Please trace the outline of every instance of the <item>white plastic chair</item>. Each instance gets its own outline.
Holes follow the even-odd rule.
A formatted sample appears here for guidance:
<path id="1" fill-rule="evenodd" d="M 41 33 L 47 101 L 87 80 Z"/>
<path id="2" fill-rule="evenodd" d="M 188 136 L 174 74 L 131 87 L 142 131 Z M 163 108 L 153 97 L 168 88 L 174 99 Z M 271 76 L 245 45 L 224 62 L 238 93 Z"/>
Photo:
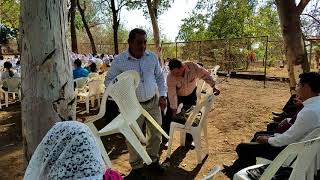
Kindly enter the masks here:
<path id="1" fill-rule="evenodd" d="M 75 79 L 74 80 L 74 81 L 76 85 L 75 89 L 75 93 L 76 95 L 80 92 L 86 91 L 87 89 L 87 84 L 89 79 L 87 78 L 89 77 L 83 77 Z"/>
<path id="2" fill-rule="evenodd" d="M 207 118 L 208 114 L 211 109 L 214 100 L 214 96 L 212 92 L 203 97 L 201 101 L 197 103 L 193 110 L 191 112 L 185 124 L 175 123 L 177 122 L 171 122 L 170 127 L 170 138 L 168 144 L 167 157 L 168 159 L 171 155 L 173 136 L 175 131 L 180 131 L 180 145 L 183 146 L 185 145 L 185 141 L 186 133 L 188 133 L 192 135 L 194 143 L 195 143 L 195 148 L 197 155 L 197 160 L 198 164 L 201 164 L 204 158 L 208 153 L 208 147 L 207 126 Z M 203 156 L 201 145 L 201 136 L 202 130 L 204 135 L 206 145 L 205 149 L 205 153 Z M 197 126 L 193 126 L 194 123 L 199 113 L 200 111 L 202 114 L 200 118 L 199 124 Z"/>
<path id="3" fill-rule="evenodd" d="M 100 105 L 100 100 L 104 92 L 105 87 L 104 86 L 104 81 L 102 80 L 92 80 L 90 78 L 87 84 L 88 86 L 88 90 L 80 92 L 77 94 L 80 98 L 84 98 L 85 99 L 86 107 L 86 113 L 89 113 L 90 108 L 89 103 L 90 99 L 91 100 L 91 104 L 93 108 L 95 104 L 95 99 L 97 99 L 98 103 L 98 108 Z"/>
<path id="4" fill-rule="evenodd" d="M 123 134 L 128 141 L 134 148 L 144 161 L 147 165 L 153 162 L 139 141 L 146 143 L 146 139 L 139 126 L 136 121 L 141 115 L 145 116 L 148 121 L 153 125 L 167 138 L 170 138 L 159 125 L 152 117 L 140 104 L 136 96 L 135 91 L 140 81 L 139 73 L 135 71 L 126 71 L 115 78 L 108 86 L 106 90 L 102 99 L 100 110 L 98 115 L 90 117 L 87 119 L 86 123 L 92 130 L 96 136 L 100 147 L 102 152 L 106 153 L 105 149 L 100 138 L 102 136 L 110 135 L 115 133 L 119 133 Z M 106 109 L 105 106 L 108 95 L 110 95 L 119 107 L 120 114 L 105 127 L 99 131 L 94 127 L 93 122 L 103 117 Z M 104 159 L 109 159 L 106 154 Z"/>
<path id="5" fill-rule="evenodd" d="M 293 165 L 290 165 L 293 169 L 289 178 L 289 180 L 301 180 L 308 179 L 310 176 L 308 170 L 310 166 L 315 160 L 320 148 L 320 137 L 309 140 L 291 144 L 286 147 L 269 165 L 260 178 L 262 180 L 270 180 L 275 174 L 278 170 L 287 160 L 287 159 L 293 157 L 291 156 L 296 156 L 296 160 L 295 160 Z M 247 174 L 247 170 L 259 167 L 264 164 L 259 164 L 257 165 L 251 166 L 243 169 L 236 173 L 233 178 L 235 180 L 250 180 Z M 314 176 L 314 174 L 311 175 Z"/>
<path id="6" fill-rule="evenodd" d="M 6 107 L 8 107 L 9 101 L 9 94 L 11 93 L 13 97 L 14 100 L 15 98 L 15 94 L 17 94 L 19 98 L 20 101 L 21 99 L 21 90 L 20 92 L 21 79 L 19 78 L 8 78 L 3 80 L 2 83 L 3 84 L 5 83 L 8 89 L 7 91 L 6 91 L 0 87 L 0 92 L 4 93 L 5 97 L 5 103 Z M 1 105 L 0 106 L 1 109 Z M 1 101 L 0 103 L 1 104 Z"/>

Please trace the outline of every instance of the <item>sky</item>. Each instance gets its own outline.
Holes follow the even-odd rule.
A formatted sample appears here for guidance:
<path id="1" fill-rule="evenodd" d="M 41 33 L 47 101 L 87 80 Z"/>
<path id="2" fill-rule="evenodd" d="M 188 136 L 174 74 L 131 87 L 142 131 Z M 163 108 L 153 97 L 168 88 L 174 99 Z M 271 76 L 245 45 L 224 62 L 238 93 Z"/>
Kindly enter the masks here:
<path id="1" fill-rule="evenodd" d="M 182 19 L 188 17 L 192 10 L 195 6 L 197 2 L 196 0 L 175 0 L 171 7 L 159 17 L 159 23 L 161 34 L 162 35 L 164 35 L 172 41 L 174 41 L 176 37 L 178 34 L 180 27 L 182 24 Z M 138 27 L 147 27 L 152 33 L 152 30 L 151 21 L 147 19 L 143 16 L 143 12 L 140 10 L 133 10 L 131 11 L 123 10 L 121 16 L 121 20 L 124 26 L 129 30 Z"/>

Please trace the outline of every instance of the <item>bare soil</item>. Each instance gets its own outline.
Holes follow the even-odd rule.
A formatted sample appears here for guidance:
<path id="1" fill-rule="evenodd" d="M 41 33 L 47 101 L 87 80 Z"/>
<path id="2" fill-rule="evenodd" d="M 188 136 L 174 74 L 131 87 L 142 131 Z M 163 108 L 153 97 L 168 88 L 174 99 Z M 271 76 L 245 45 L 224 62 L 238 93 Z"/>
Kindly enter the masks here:
<path id="1" fill-rule="evenodd" d="M 236 158 L 235 147 L 242 142 L 248 142 L 256 131 L 264 130 L 271 117 L 271 111 L 279 111 L 289 97 L 288 84 L 272 82 L 267 82 L 267 87 L 263 89 L 263 82 L 258 81 L 246 80 L 230 79 L 218 85 L 221 91 L 221 95 L 217 97 L 214 105 L 214 109 L 210 112 L 208 122 L 209 150 L 209 154 L 202 164 L 197 165 L 196 160 L 195 151 L 179 146 L 178 138 L 179 134 L 175 134 L 173 153 L 170 160 L 165 160 L 166 150 L 161 151 L 161 160 L 170 166 L 165 176 L 154 178 L 155 179 L 164 179 L 168 180 L 175 179 L 199 179 L 206 175 L 209 170 L 216 165 L 222 166 L 224 164 L 230 165 Z M 0 110 L 0 179 L 8 180 L 15 179 L 22 179 L 24 171 L 24 165 L 21 138 L 21 117 L 20 104 L 16 103 Z M 126 175 L 130 172 L 130 166 L 128 162 L 128 155 L 123 137 L 119 135 L 114 135 L 109 137 L 104 138 L 107 150 L 111 152 L 109 155 L 115 169 Z M 229 179 L 220 172 L 215 179 Z M 79 110 L 85 110 L 82 106 Z M 96 113 L 96 110 L 91 113 Z"/>

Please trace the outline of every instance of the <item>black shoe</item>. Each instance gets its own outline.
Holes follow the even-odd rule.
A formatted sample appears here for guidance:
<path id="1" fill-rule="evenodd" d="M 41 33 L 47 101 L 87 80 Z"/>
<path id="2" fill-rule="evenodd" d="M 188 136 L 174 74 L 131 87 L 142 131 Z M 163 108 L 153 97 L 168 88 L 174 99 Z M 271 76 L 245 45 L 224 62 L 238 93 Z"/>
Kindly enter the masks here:
<path id="1" fill-rule="evenodd" d="M 194 150 L 195 148 L 193 141 L 190 142 L 188 141 L 185 142 L 185 147 L 186 147 L 191 150 Z"/>
<path id="2" fill-rule="evenodd" d="M 148 171 L 148 173 L 156 174 L 157 175 L 161 175 L 165 173 L 166 169 L 166 167 L 162 166 L 159 162 L 159 160 L 157 160 L 146 167 L 146 171 Z"/>
<path id="3" fill-rule="evenodd" d="M 147 176 L 145 176 L 144 171 L 144 169 L 142 168 L 138 168 L 140 169 L 133 169 L 125 178 L 124 176 L 124 180 L 148 180 Z"/>
<path id="4" fill-rule="evenodd" d="M 278 116 L 284 118 L 288 115 L 284 112 L 273 112 L 272 113 L 274 116 Z"/>
<path id="5" fill-rule="evenodd" d="M 233 179 L 233 177 L 235 173 L 232 167 L 232 166 L 223 165 L 224 169 L 220 171 L 225 174 L 228 178 Z"/>

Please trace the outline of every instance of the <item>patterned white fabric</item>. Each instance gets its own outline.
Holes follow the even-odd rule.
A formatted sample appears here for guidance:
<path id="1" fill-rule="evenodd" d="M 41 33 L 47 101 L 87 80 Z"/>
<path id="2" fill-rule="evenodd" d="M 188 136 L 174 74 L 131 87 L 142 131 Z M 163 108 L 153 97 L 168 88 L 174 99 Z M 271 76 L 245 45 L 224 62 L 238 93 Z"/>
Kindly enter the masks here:
<path id="1" fill-rule="evenodd" d="M 31 159 L 27 168 L 24 178 L 24 180 L 56 180 L 60 179 L 67 180 L 71 179 L 90 180 L 102 180 L 105 167 L 99 149 L 96 144 L 95 140 L 89 128 L 85 124 L 74 121 L 68 121 L 56 123 L 46 135 L 38 146 Z"/>

